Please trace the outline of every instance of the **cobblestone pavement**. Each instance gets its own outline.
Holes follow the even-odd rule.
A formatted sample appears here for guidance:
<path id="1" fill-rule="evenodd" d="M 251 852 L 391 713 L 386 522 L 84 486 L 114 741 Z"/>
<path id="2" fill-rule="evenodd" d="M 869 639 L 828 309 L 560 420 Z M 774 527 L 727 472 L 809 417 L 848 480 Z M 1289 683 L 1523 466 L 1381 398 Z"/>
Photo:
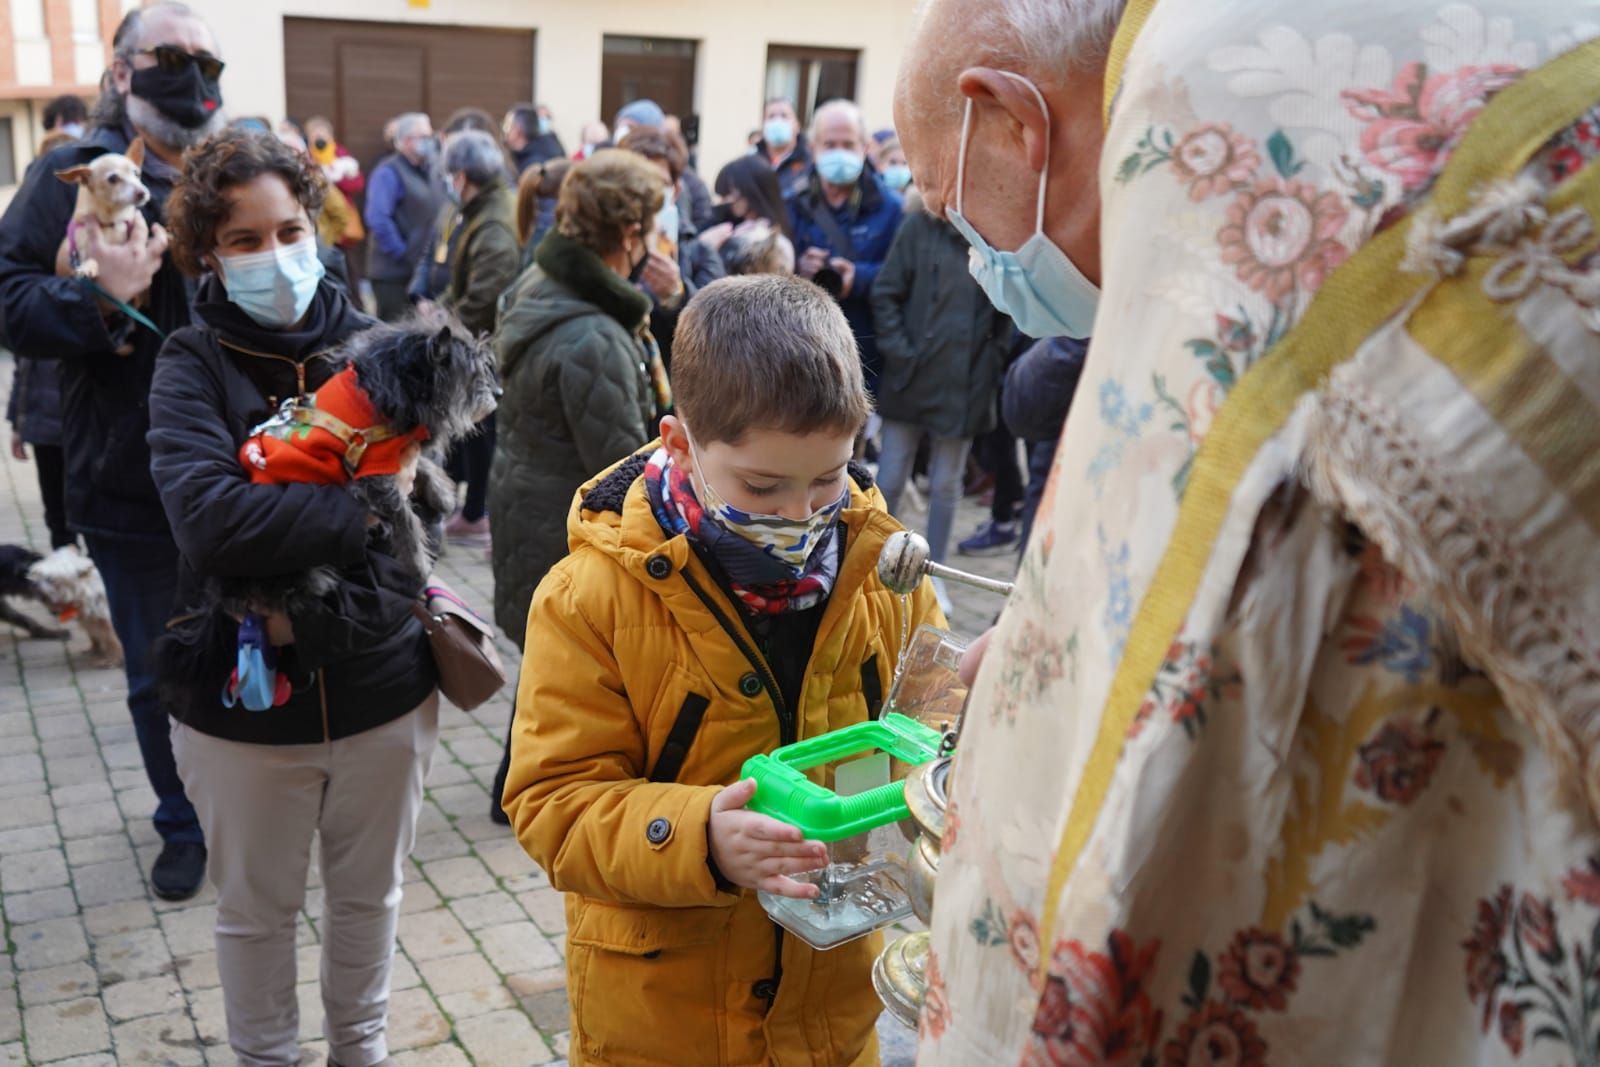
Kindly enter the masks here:
<path id="1" fill-rule="evenodd" d="M 70 641 L 31 641 L 0 623 L 0 901 L 7 951 L 0 963 L 0 1067 L 19 1064 L 102 1065 L 231 1064 L 212 938 L 217 902 L 213 888 L 182 904 L 163 903 L 148 893 L 145 878 L 160 844 L 149 819 L 155 807 L 126 709 L 122 673 L 91 668 L 81 633 Z M 489 822 L 489 792 L 509 712 L 509 694 L 470 714 L 446 706 L 406 882 L 390 1010 L 389 1044 L 401 1065 L 506 1067 L 565 1062 L 568 1040 L 561 896 L 504 829 Z M 307 1063 L 325 1059 L 318 988 L 322 900 L 314 851 L 306 905 L 299 922 L 300 1026 Z M 48 548 L 33 468 L 0 449 L 0 542 Z M 443 559 L 440 572 L 475 605 L 491 604 L 492 578 L 483 552 L 457 548 Z M 980 631 L 999 608 L 997 598 L 952 587 L 958 631 Z M 880 1025 L 886 1065 L 911 1064 L 912 1037 L 887 1019 Z M 968 501 L 957 527 L 961 537 L 984 516 Z M 986 573 L 1005 576 L 1010 556 L 979 561 Z M 0 352 L 0 397 L 9 390 L 11 358 Z M 506 645 L 507 666 L 515 667 L 516 650 Z"/>

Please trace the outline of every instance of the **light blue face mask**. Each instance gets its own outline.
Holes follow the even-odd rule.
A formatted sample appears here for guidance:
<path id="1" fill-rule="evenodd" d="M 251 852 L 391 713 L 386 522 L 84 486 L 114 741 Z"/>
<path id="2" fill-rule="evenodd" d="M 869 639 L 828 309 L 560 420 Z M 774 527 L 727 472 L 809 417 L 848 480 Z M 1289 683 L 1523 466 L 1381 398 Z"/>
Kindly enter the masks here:
<path id="1" fill-rule="evenodd" d="M 537 117 L 536 128 L 538 136 L 545 136 L 551 133 L 552 127 L 551 120 L 545 116 L 541 115 Z"/>
<path id="2" fill-rule="evenodd" d="M 1063 336 L 1078 339 L 1091 337 L 1100 292 L 1043 230 L 1049 167 L 1050 120 L 1048 106 L 1041 92 L 1030 80 L 1010 72 L 1002 72 L 1026 86 L 1034 94 L 1045 117 L 1046 161 L 1039 181 L 1034 234 L 1016 251 L 995 250 L 962 214 L 965 169 L 973 112 L 972 99 L 967 100 L 958 163 L 956 204 L 946 214 L 972 247 L 968 267 L 996 309 L 1010 316 L 1020 332 L 1035 338 Z"/>
<path id="3" fill-rule="evenodd" d="M 853 185 L 859 178 L 864 168 L 865 160 L 862 154 L 843 149 L 830 149 L 819 154 L 816 161 L 816 169 L 825 182 L 838 186 Z"/>
<path id="4" fill-rule="evenodd" d="M 286 329 L 299 322 L 308 309 L 325 270 L 318 256 L 314 238 L 307 237 L 293 245 L 251 254 L 218 257 L 224 285 L 230 300 L 261 326 L 273 329 Z"/>
<path id="5" fill-rule="evenodd" d="M 902 164 L 890 164 L 883 169 L 882 176 L 889 188 L 897 192 L 902 191 L 910 185 L 912 180 L 912 173 L 908 165 Z"/>
<path id="6" fill-rule="evenodd" d="M 778 118 L 767 119 L 763 128 L 763 135 L 768 148 L 784 148 L 790 145 L 794 140 L 793 127 L 789 120 Z"/>

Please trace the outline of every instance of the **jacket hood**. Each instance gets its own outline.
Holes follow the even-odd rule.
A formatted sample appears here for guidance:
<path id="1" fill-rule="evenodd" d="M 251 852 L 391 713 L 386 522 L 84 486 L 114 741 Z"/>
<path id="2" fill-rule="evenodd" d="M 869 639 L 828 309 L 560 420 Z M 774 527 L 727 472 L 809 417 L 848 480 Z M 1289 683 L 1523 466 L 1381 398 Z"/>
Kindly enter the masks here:
<path id="1" fill-rule="evenodd" d="M 652 557 L 667 556 L 675 572 L 682 569 L 693 552 L 685 535 L 668 536 L 662 529 L 652 509 L 642 475 L 649 459 L 662 444 L 658 439 L 584 484 L 575 495 L 568 517 L 569 550 L 576 551 L 587 544 L 611 558 L 640 581 L 648 581 L 647 563 Z M 848 531 L 846 557 L 854 557 L 859 548 L 868 547 L 875 557 L 884 539 L 902 527 L 890 515 L 868 468 L 853 462 L 849 465 L 850 501 L 840 516 Z"/>

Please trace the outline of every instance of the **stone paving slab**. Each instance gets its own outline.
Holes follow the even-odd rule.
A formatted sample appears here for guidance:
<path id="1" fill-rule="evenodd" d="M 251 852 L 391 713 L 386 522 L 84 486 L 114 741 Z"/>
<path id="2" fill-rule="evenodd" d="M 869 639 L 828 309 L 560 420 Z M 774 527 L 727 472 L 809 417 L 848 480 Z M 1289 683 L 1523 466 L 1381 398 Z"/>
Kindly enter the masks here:
<path id="1" fill-rule="evenodd" d="M 154 899 L 145 882 L 159 842 L 149 821 L 155 807 L 126 713 L 123 674 L 91 667 L 81 633 L 68 642 L 27 640 L 0 623 L 0 916 L 8 950 L 0 960 L 0 1065 L 231 1064 L 211 930 L 217 910 L 213 888 L 179 905 Z M 404 1067 L 564 1065 L 568 1046 L 562 898 L 506 831 L 489 821 L 489 790 L 511 706 L 509 692 L 470 714 L 446 706 L 404 895 L 391 998 L 390 1044 Z M 322 891 L 314 862 L 298 930 L 303 1063 L 326 1057 L 317 987 Z M 0 448 L 0 543 L 48 546 L 33 468 Z M 471 603 L 492 604 L 492 577 L 483 550 L 453 547 L 441 563 L 441 572 Z M 984 628 L 999 608 L 997 599 L 953 586 L 955 629 L 972 635 Z M 887 1020 L 880 1026 L 886 1065 L 911 1064 L 913 1038 Z M 985 515 L 968 500 L 957 523 L 958 537 L 968 533 Z M 976 561 L 985 574 L 1009 577 L 1010 556 Z M 0 398 L 10 390 L 11 356 L 0 351 Z M 519 651 L 502 641 L 502 651 L 514 676 Z"/>

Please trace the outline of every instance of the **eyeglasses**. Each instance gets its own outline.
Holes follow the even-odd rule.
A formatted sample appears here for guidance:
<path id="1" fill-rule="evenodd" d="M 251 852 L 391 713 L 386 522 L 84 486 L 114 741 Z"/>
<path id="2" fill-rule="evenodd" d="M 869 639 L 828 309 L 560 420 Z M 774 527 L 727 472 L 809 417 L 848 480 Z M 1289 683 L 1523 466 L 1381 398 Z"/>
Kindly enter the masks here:
<path id="1" fill-rule="evenodd" d="M 225 62 L 213 56 L 193 54 L 171 45 L 159 45 L 149 49 L 138 50 L 134 54 L 149 55 L 154 57 L 159 68 L 163 73 L 171 75 L 183 73 L 191 64 L 197 66 L 203 78 L 212 81 L 218 80 L 225 68 Z"/>

